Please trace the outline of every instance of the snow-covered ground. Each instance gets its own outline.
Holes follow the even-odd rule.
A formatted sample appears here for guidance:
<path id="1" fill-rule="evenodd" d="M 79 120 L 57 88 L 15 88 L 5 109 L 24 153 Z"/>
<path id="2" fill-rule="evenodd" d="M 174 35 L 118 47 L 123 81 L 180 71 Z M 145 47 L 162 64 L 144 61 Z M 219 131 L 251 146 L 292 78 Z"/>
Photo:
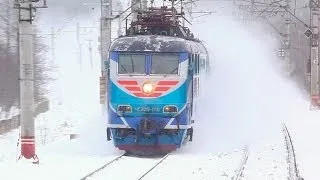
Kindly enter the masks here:
<path id="1" fill-rule="evenodd" d="M 227 16 L 231 11 L 227 3 L 219 3 L 210 5 L 206 2 L 198 8 L 212 8 L 219 12 L 214 16 L 194 20 L 192 28 L 196 35 L 205 41 L 210 51 L 213 65 L 212 74 L 202 84 L 201 100 L 199 117 L 196 123 L 194 141 L 190 142 L 170 156 L 156 169 L 145 178 L 157 179 L 177 177 L 183 179 L 191 178 L 196 179 L 230 179 L 234 174 L 240 163 L 242 154 L 239 150 L 246 144 L 249 148 L 249 158 L 244 173 L 244 179 L 248 180 L 265 179 L 285 180 L 288 175 L 285 144 L 281 128 L 283 121 L 287 124 L 294 142 L 300 173 L 306 179 L 319 179 L 316 162 L 320 162 L 319 149 L 319 144 L 314 138 L 319 136 L 318 129 L 320 125 L 319 119 L 320 115 L 318 111 L 309 112 L 309 102 L 305 95 L 292 82 L 282 75 L 275 49 L 278 42 L 262 30 L 264 26 L 258 25 L 253 28 L 244 27 Z M 90 70 L 88 54 L 84 55 L 84 62 L 81 69 L 77 63 L 76 44 L 76 34 L 64 33 L 56 36 L 56 62 L 59 66 L 60 79 L 57 84 L 52 85 L 55 99 L 50 112 L 40 115 L 37 124 L 37 151 L 40 161 L 40 165 L 35 165 L 16 163 L 16 158 L 19 153 L 17 145 L 19 134 L 17 130 L 0 137 L 0 179 L 62 179 L 79 179 L 122 153 L 113 148 L 112 144 L 106 141 L 105 127 L 106 123 L 105 118 L 101 116 L 99 101 L 99 64 L 100 60 L 96 44 L 94 59 L 96 66 Z M 135 160 L 129 164 L 118 165 L 121 175 L 127 175 L 126 179 L 133 178 L 124 169 L 133 166 L 147 166 L 141 161 Z M 80 138 L 69 141 L 68 136 L 62 135 L 71 132 L 80 133 Z M 64 30 L 74 30 L 76 22 L 71 21 Z M 80 22 L 85 26 L 91 20 L 87 19 Z M 103 178 L 109 177 L 110 173 L 98 175 Z M 56 99 L 63 102 L 60 106 L 54 103 Z"/>

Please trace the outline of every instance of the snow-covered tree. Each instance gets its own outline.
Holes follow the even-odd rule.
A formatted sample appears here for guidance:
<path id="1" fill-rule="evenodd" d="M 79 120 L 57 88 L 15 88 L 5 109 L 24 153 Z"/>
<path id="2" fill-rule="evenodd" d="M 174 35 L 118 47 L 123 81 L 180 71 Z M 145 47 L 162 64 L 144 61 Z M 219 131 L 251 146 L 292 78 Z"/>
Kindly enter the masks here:
<path id="1" fill-rule="evenodd" d="M 14 105 L 18 105 L 19 93 L 19 80 L 18 82 L 19 74 L 19 58 L 18 54 L 19 50 L 17 45 L 18 41 L 17 35 L 18 31 L 17 22 L 18 18 L 18 14 L 17 10 L 13 8 L 14 4 L 14 0 L 0 0 L 0 3 L 3 10 L 0 11 L 0 85 L 0 104 L 7 110 Z M 41 39 L 35 36 L 34 43 L 35 52 L 34 56 L 35 70 L 35 95 L 36 103 L 40 102 L 44 100 L 44 96 L 46 92 L 45 85 L 50 78 L 47 74 L 51 69 L 45 59 L 46 47 L 41 41 Z M 37 31 L 35 28 L 35 34 Z"/>

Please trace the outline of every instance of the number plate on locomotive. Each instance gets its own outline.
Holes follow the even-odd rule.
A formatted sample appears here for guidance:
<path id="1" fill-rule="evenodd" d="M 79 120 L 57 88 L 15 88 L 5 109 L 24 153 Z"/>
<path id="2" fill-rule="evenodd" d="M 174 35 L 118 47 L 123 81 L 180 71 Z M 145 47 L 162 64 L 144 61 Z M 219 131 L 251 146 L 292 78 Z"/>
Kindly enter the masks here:
<path id="1" fill-rule="evenodd" d="M 158 107 L 135 107 L 135 111 L 140 112 L 160 112 L 160 108 Z"/>

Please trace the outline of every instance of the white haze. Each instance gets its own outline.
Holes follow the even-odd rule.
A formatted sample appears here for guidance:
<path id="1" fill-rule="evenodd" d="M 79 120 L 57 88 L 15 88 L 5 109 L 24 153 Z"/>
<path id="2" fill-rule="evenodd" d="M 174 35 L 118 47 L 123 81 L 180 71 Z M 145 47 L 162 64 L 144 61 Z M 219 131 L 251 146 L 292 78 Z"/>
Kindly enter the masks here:
<path id="1" fill-rule="evenodd" d="M 199 112 L 194 132 L 195 134 L 194 141 L 187 146 L 183 150 L 187 152 L 214 152 L 229 151 L 235 148 L 240 148 L 244 145 L 252 145 L 264 143 L 272 143 L 273 138 L 279 138 L 281 133 L 281 123 L 287 121 L 286 116 L 291 113 L 291 109 L 290 105 L 298 98 L 302 97 L 301 92 L 295 87 L 294 83 L 283 76 L 280 72 L 280 61 L 277 57 L 277 41 L 272 38 L 267 32 L 263 32 L 263 25 L 257 25 L 251 28 L 246 28 L 233 20 L 230 16 L 224 16 L 221 12 L 219 16 L 213 16 L 202 19 L 202 22 L 194 24 L 194 31 L 198 34 L 201 39 L 205 41 L 210 52 L 211 60 L 213 67 L 212 74 L 203 81 L 201 86 L 202 90 L 200 98 Z"/>

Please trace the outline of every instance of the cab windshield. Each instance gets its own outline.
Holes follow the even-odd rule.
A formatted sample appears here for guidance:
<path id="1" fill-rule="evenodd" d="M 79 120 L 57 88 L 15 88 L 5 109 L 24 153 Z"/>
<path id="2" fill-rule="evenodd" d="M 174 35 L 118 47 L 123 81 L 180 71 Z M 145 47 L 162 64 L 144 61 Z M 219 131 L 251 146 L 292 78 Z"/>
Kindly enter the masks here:
<path id="1" fill-rule="evenodd" d="M 179 54 L 171 53 L 157 53 L 155 54 L 149 54 L 151 55 L 143 54 L 119 54 L 118 59 L 118 74 L 129 75 L 144 75 L 148 74 L 155 75 L 173 75 L 178 74 L 179 61 L 180 57 Z"/>
<path id="2" fill-rule="evenodd" d="M 118 65 L 118 74 L 145 74 L 146 55 L 136 54 L 119 54 Z"/>
<path id="3" fill-rule="evenodd" d="M 153 54 L 151 58 L 152 58 L 151 63 L 151 74 L 178 74 L 179 58 L 180 58 L 179 54 L 175 54 L 171 53 L 173 54 Z"/>

